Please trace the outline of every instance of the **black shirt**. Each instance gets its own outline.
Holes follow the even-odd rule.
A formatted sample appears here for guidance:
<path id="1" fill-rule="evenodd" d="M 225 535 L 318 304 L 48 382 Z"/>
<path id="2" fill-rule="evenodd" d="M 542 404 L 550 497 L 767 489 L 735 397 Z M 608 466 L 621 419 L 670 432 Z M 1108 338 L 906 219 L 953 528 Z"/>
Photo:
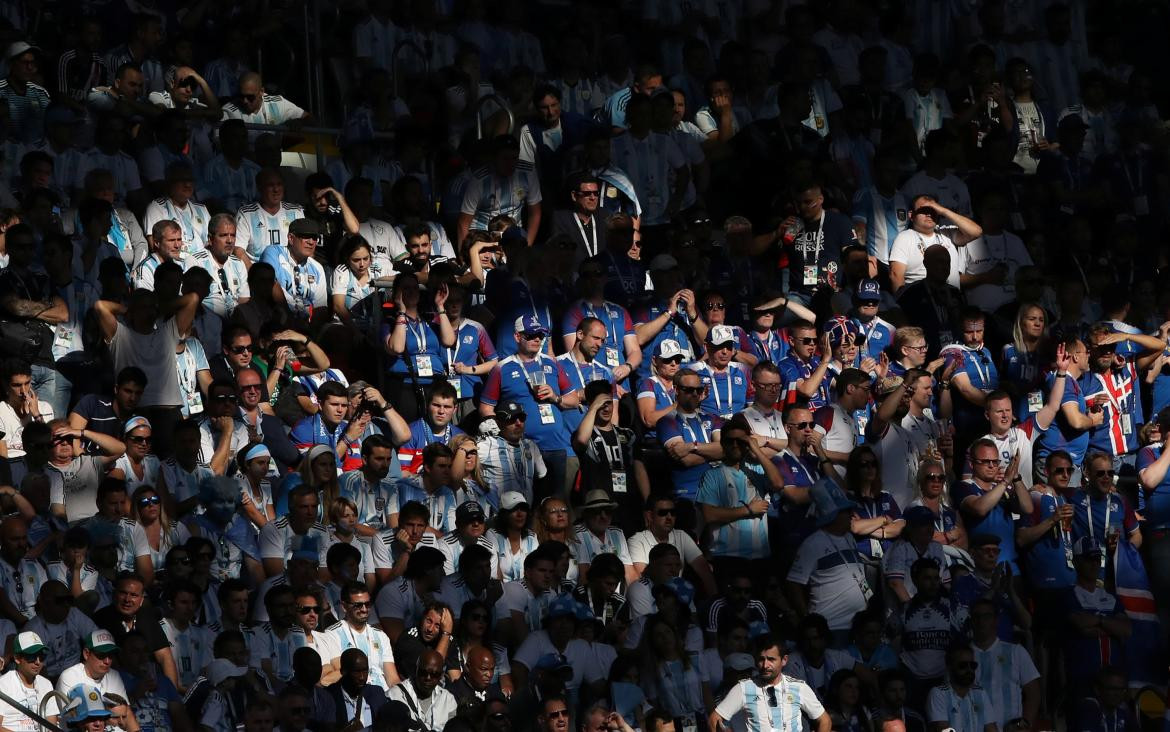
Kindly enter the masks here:
<path id="1" fill-rule="evenodd" d="M 93 619 L 97 626 L 109 631 L 114 637 L 116 644 L 121 647 L 127 634 L 132 630 L 137 631 L 145 638 L 148 650 L 153 653 L 170 646 L 164 632 L 161 627 L 159 615 L 155 608 L 141 607 L 133 618 L 134 628 L 127 628 L 124 617 L 114 606 L 110 605 L 99 610 L 94 614 Z"/>

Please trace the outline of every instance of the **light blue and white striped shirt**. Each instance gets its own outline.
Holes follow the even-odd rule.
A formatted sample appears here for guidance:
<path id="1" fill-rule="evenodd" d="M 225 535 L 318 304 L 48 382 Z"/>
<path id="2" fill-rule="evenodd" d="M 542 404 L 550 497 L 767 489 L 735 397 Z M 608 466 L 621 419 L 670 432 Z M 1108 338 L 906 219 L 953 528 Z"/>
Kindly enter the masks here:
<path id="1" fill-rule="evenodd" d="M 720 465 L 707 471 L 700 480 L 696 503 L 719 507 L 736 507 L 749 504 L 754 498 L 767 496 L 768 492 L 763 476 L 753 472 L 735 469 Z M 762 515 L 753 518 L 745 518 L 719 525 L 710 529 L 709 551 L 713 556 L 761 559 L 770 556 L 767 521 L 766 516 Z"/>
<path id="2" fill-rule="evenodd" d="M 890 250 L 897 235 L 905 227 L 909 217 L 907 201 L 901 191 L 895 191 L 892 197 L 883 196 L 875 185 L 856 191 L 853 199 L 852 212 L 853 221 L 864 223 L 866 230 L 866 245 L 868 254 L 877 258 L 880 262 L 888 264 Z"/>
<path id="3" fill-rule="evenodd" d="M 801 732 L 804 728 L 802 714 L 813 720 L 819 719 L 826 711 L 809 685 L 797 679 L 782 675 L 772 685 L 762 685 L 757 679 L 745 679 L 733 686 L 714 711 L 724 720 L 729 721 L 742 710 L 746 715 L 748 732 Z"/>
<path id="4" fill-rule="evenodd" d="M 235 245 L 245 250 L 254 259 L 260 257 L 268 246 L 281 246 L 287 244 L 289 225 L 294 221 L 304 217 L 303 208 L 296 204 L 281 202 L 279 210 L 273 215 L 261 207 L 259 203 L 250 203 L 240 207 L 236 217 L 237 237 Z"/>

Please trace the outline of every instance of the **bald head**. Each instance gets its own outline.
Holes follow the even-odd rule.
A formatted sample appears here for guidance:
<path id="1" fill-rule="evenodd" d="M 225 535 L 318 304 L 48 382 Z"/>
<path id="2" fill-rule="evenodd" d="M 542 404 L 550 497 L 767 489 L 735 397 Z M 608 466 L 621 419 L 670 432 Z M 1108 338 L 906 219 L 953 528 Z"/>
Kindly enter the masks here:
<path id="1" fill-rule="evenodd" d="M 478 691 L 486 689 L 490 683 L 495 673 L 495 659 L 491 650 L 481 646 L 477 646 L 470 649 L 467 653 L 465 664 L 465 674 L 469 684 Z"/>
<path id="2" fill-rule="evenodd" d="M 428 649 L 421 654 L 418 660 L 414 683 L 417 690 L 421 696 L 429 696 L 442 679 L 445 664 L 444 657 L 434 650 Z"/>
<path id="3" fill-rule="evenodd" d="M 27 554 L 28 547 L 27 524 L 21 516 L 10 516 L 5 518 L 0 523 L 0 554 L 10 564 L 14 565 Z"/>

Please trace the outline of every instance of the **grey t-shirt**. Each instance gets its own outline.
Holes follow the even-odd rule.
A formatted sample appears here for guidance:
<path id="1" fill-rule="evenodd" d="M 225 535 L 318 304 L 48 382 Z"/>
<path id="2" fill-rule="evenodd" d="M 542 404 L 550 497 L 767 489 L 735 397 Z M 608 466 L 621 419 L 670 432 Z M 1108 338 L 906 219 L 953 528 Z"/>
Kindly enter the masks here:
<path id="1" fill-rule="evenodd" d="M 140 407 L 179 406 L 183 403 L 179 384 L 175 351 L 180 339 L 174 317 L 160 322 L 150 334 L 140 334 L 121 321 L 109 345 L 114 361 L 114 373 L 128 366 L 137 366 L 147 374 L 148 382 L 139 404 Z"/>
<path id="2" fill-rule="evenodd" d="M 96 492 L 104 471 L 103 459 L 94 456 L 84 455 L 74 458 L 67 466 L 60 466 L 50 463 L 45 467 L 50 483 L 50 504 L 63 504 L 66 509 L 66 520 L 71 525 L 96 515 Z"/>

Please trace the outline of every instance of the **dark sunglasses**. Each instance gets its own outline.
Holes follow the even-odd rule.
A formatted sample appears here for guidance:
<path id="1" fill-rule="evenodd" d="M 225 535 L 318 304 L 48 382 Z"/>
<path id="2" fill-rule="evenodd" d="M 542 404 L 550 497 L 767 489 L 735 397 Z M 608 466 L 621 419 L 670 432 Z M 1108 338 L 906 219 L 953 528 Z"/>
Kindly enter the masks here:
<path id="1" fill-rule="evenodd" d="M 439 678 L 442 674 L 442 669 L 433 669 L 419 668 L 417 672 L 420 677 L 429 678 Z"/>
<path id="2" fill-rule="evenodd" d="M 693 387 L 689 386 L 677 386 L 677 391 L 687 394 L 696 395 L 700 394 L 704 391 L 704 387 L 702 386 Z"/>
<path id="3" fill-rule="evenodd" d="M 479 451 L 475 450 L 469 450 L 464 453 L 466 457 L 467 456 L 477 456 Z"/>
<path id="4" fill-rule="evenodd" d="M 27 654 L 19 654 L 19 657 L 24 658 L 28 662 L 44 662 L 47 657 L 46 651 L 39 651 L 39 652 Z"/>
<path id="5" fill-rule="evenodd" d="M 710 311 L 710 310 L 721 311 L 725 309 L 725 303 L 712 302 L 714 303 L 708 303 L 704 305 L 704 309 Z"/>
<path id="6" fill-rule="evenodd" d="M 369 601 L 356 602 L 348 601 L 343 601 L 345 604 L 358 609 L 371 607 L 372 603 Z"/>
<path id="7" fill-rule="evenodd" d="M 251 352 L 253 349 L 253 345 L 247 345 L 235 346 L 228 349 L 231 354 L 240 355 L 246 352 Z"/>
<path id="8" fill-rule="evenodd" d="M 806 337 L 802 338 L 796 339 L 798 342 L 804 345 L 813 345 L 817 343 L 817 339 L 814 337 Z"/>
<path id="9" fill-rule="evenodd" d="M 538 332 L 525 331 L 521 333 L 521 337 L 525 340 L 533 340 L 540 339 L 544 338 L 546 334 Z"/>
<path id="10" fill-rule="evenodd" d="M 801 422 L 786 423 L 786 426 L 799 430 L 812 429 L 814 428 L 815 424 L 813 421 L 805 421 Z"/>
<path id="11" fill-rule="evenodd" d="M 672 508 L 666 509 L 656 509 L 656 515 L 660 517 L 675 516 L 677 513 L 676 509 Z"/>
<path id="12" fill-rule="evenodd" d="M 238 386 L 241 392 L 247 391 L 251 391 L 255 390 L 257 391 L 261 390 L 261 384 L 247 384 Z"/>
<path id="13" fill-rule="evenodd" d="M 1070 475 L 1074 472 L 1074 468 L 1070 467 L 1058 467 L 1050 469 L 1050 472 L 1054 474 L 1065 475 Z"/>
<path id="14" fill-rule="evenodd" d="M 502 420 L 502 424 L 512 424 L 518 422 L 526 422 L 526 415 L 520 414 L 505 418 Z"/>
<path id="15" fill-rule="evenodd" d="M 144 497 L 138 499 L 138 507 L 146 507 L 152 505 L 157 505 L 161 504 L 161 498 L 157 495 Z"/>
<path id="16" fill-rule="evenodd" d="M 212 398 L 213 401 L 224 402 L 237 402 L 238 400 L 237 396 L 233 394 L 219 394 Z"/>
<path id="17" fill-rule="evenodd" d="M 306 615 L 311 613 L 315 614 L 319 613 L 319 606 L 302 606 L 297 607 L 298 612 L 302 615 Z"/>
<path id="18" fill-rule="evenodd" d="M 136 444 L 149 444 L 152 440 L 152 436 L 130 436 L 126 439 Z"/>
<path id="19" fill-rule="evenodd" d="M 600 196 L 600 191 L 587 191 L 579 190 L 575 192 L 577 196 L 584 197 L 596 197 Z"/>
<path id="20" fill-rule="evenodd" d="M 945 480 L 944 474 L 936 473 L 929 473 L 924 475 L 925 480 L 930 481 L 941 481 Z"/>

